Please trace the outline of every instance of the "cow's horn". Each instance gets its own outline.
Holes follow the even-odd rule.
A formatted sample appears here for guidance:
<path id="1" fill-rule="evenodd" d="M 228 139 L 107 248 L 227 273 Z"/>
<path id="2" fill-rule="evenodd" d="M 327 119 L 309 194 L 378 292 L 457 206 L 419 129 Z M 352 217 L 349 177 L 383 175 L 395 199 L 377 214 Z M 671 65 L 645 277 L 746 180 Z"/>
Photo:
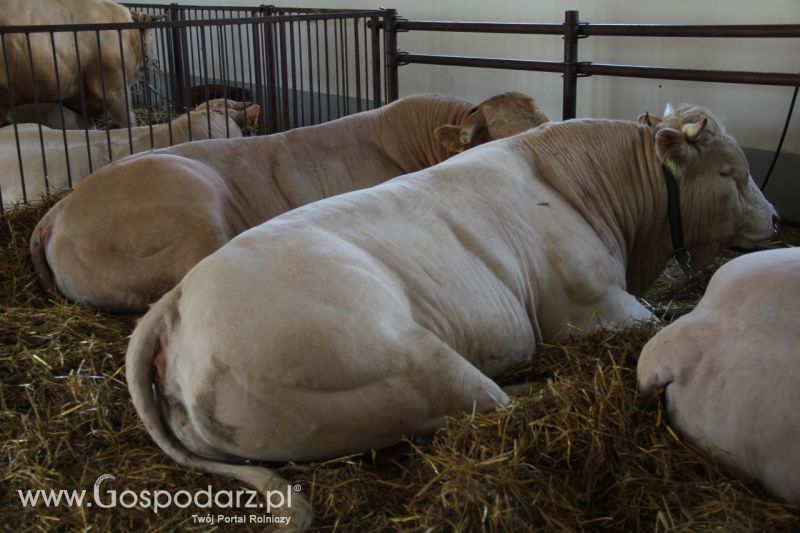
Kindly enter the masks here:
<path id="1" fill-rule="evenodd" d="M 695 142 L 699 136 L 705 128 L 708 122 L 708 118 L 703 118 L 703 120 L 699 122 L 684 125 L 682 128 L 682 131 L 689 142 Z"/>
<path id="2" fill-rule="evenodd" d="M 460 143 L 464 147 L 470 143 L 475 133 L 480 129 L 487 126 L 487 121 L 482 109 L 478 108 L 475 112 L 468 116 L 462 123 L 460 131 Z"/>

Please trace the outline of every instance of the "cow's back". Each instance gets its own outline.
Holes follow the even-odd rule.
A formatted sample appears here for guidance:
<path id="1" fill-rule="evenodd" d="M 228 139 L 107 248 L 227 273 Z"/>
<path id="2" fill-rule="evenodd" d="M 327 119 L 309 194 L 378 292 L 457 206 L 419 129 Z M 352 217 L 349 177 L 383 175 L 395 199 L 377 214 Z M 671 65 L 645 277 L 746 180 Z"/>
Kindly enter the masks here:
<path id="1" fill-rule="evenodd" d="M 800 448 L 797 443 L 800 436 L 800 330 L 797 326 L 797 304 L 800 300 L 800 248 L 750 254 L 727 263 L 714 276 L 697 308 L 660 332 L 644 347 L 638 368 L 639 385 L 645 394 L 652 394 L 665 385 L 667 410 L 672 423 L 692 442 L 709 453 L 735 473 L 760 480 L 770 492 L 793 502 L 800 502 Z"/>

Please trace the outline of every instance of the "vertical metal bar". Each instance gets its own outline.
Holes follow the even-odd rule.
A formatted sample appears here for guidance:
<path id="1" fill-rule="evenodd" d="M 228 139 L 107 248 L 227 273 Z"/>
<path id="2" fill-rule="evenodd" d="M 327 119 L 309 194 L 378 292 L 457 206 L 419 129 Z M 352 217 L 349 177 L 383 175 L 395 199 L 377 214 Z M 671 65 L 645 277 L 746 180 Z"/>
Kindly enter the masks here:
<path id="1" fill-rule="evenodd" d="M 9 104 L 11 110 L 16 146 L 17 155 L 20 173 L 20 183 L 23 195 L 23 202 L 27 202 L 27 198 L 24 175 L 23 163 L 20 144 L 18 126 L 14 109 L 14 96 L 12 76 L 10 75 L 7 48 L 5 40 L 6 34 L 0 32 L 0 44 L 2 44 L 2 51 L 4 63 L 6 79 L 8 84 Z M 0 195 L 0 214 L 4 213 L 2 197 Z"/>
<path id="2" fill-rule="evenodd" d="M 122 82 L 125 104 L 125 112 L 128 118 L 128 123 L 127 127 L 130 153 L 133 154 L 132 135 L 130 120 L 130 106 L 127 81 L 127 77 L 125 71 L 125 62 L 122 39 L 121 30 L 117 30 L 120 59 L 120 63 L 122 78 Z M 145 61 L 145 52 L 143 39 L 141 41 L 142 47 L 143 61 Z"/>
<path id="3" fill-rule="evenodd" d="M 244 70 L 244 51 L 242 45 L 242 24 L 236 24 L 237 32 L 235 36 L 231 31 L 231 42 L 232 52 L 236 55 L 236 43 L 238 40 L 238 52 L 239 66 L 241 70 L 241 78 L 239 78 L 239 73 L 237 66 L 236 57 L 233 58 L 233 72 L 234 80 L 242 80 L 236 84 L 241 90 L 241 97 L 242 101 L 246 101 L 250 99 L 246 96 L 246 84 L 247 82 Z M 245 119 L 245 126 L 247 126 L 247 122 Z M 227 137 L 230 137 L 229 132 Z"/>
<path id="4" fill-rule="evenodd" d="M 577 71 L 578 49 L 579 19 L 579 15 L 578 11 L 571 10 L 565 12 L 564 31 L 564 60 L 563 83 L 563 97 L 562 120 L 574 119 L 576 115 L 577 87 Z"/>
<path id="5" fill-rule="evenodd" d="M 336 100 L 337 118 L 342 117 L 342 89 L 340 83 L 340 53 L 341 49 L 340 32 L 340 21 L 336 19 L 332 19 L 332 23 L 334 28 L 334 56 L 335 62 L 334 66 L 336 78 Z"/>
<path id="6" fill-rule="evenodd" d="M 279 31 L 278 35 L 279 39 L 278 48 L 279 52 L 281 77 L 281 105 L 282 117 L 281 132 L 289 128 L 289 90 L 288 67 L 288 53 L 286 45 L 286 31 L 284 22 L 278 22 Z"/>
<path id="7" fill-rule="evenodd" d="M 314 84 L 313 71 L 313 57 L 311 49 L 311 42 L 312 42 L 310 29 L 311 25 L 311 21 L 306 19 L 307 55 L 308 59 L 309 95 L 309 120 L 308 124 L 314 124 L 314 93 L 313 88 Z"/>
<path id="8" fill-rule="evenodd" d="M 63 98 L 61 89 L 56 50 L 54 39 L 54 32 L 49 32 L 51 45 L 52 56 L 54 64 L 54 70 L 57 92 L 57 99 L 60 105 L 59 107 L 61 122 L 61 126 L 67 174 L 67 180 L 69 188 L 72 188 L 72 179 L 68 145 L 64 112 Z"/>
<path id="9" fill-rule="evenodd" d="M 206 40 L 206 34 L 205 27 L 199 27 L 201 46 L 197 54 L 202 54 L 202 64 L 201 64 L 203 79 L 205 100 L 207 101 L 211 98 L 209 97 L 208 56 L 208 50 Z M 191 120 L 188 120 L 187 123 L 189 127 L 189 140 L 192 141 L 191 128 Z M 207 107 L 206 111 L 207 115 L 211 112 Z M 210 122 L 210 116 L 209 118 L 209 124 Z"/>
<path id="10" fill-rule="evenodd" d="M 172 31 L 167 28 L 161 28 L 162 50 L 161 58 L 165 66 L 168 70 L 168 75 L 164 77 L 158 77 L 165 82 L 165 89 L 159 96 L 159 107 L 166 109 L 167 118 L 167 130 L 169 145 L 173 144 L 172 123 L 172 113 L 175 102 L 174 96 L 176 87 L 175 86 L 174 59 L 172 43 Z M 168 12 L 166 8 L 163 8 L 164 13 Z"/>
<path id="11" fill-rule="evenodd" d="M 77 32 L 73 32 L 73 39 L 75 47 L 77 70 L 79 75 L 81 103 L 85 124 L 84 130 L 85 144 L 87 152 L 87 157 L 89 172 L 93 172 L 93 166 L 91 148 L 88 129 L 88 121 L 85 92 L 85 84 L 83 76 L 83 71 L 81 65 L 78 37 Z"/>
<path id="12" fill-rule="evenodd" d="M 267 99 L 262 97 L 263 79 L 262 75 L 263 73 L 261 53 L 262 42 L 260 38 L 258 23 L 252 23 L 252 38 L 251 42 L 252 48 L 252 63 L 254 70 L 253 74 L 254 78 L 255 102 L 262 106 L 262 111 L 259 115 L 257 128 L 259 133 L 266 133 Z M 261 13 L 255 13 L 257 18 Z"/>
<path id="13" fill-rule="evenodd" d="M 399 95 L 398 72 L 397 55 L 398 51 L 397 44 L 397 29 L 396 25 L 397 13 L 395 9 L 386 9 L 383 16 L 384 20 L 384 29 L 386 42 L 385 47 L 386 82 L 387 98 L 388 102 L 392 102 L 398 99 Z"/>
<path id="14" fill-rule="evenodd" d="M 211 79 L 207 75 L 206 82 L 206 86 L 208 86 L 209 82 L 215 80 L 214 76 L 217 71 L 214 51 L 218 51 L 221 55 L 221 46 L 217 37 L 217 46 L 214 45 L 215 37 L 214 26 L 207 26 L 202 30 L 208 34 L 208 49 L 204 51 L 207 62 L 210 49 L 211 53 L 210 67 Z M 210 97 L 207 90 L 206 92 L 206 102 Z M 210 17 L 211 18 L 212 13 L 209 13 Z"/>
<path id="15" fill-rule="evenodd" d="M 164 53 L 163 47 L 165 42 L 164 35 L 164 28 L 152 28 L 150 31 L 152 45 L 153 43 L 152 56 L 148 63 L 154 67 L 163 63 Z M 151 105 L 155 106 L 159 106 L 163 105 L 161 96 L 164 92 L 163 81 L 160 77 L 156 77 L 152 83 L 156 86 L 155 97 L 151 101 Z M 152 14 L 155 15 L 156 10 L 154 7 Z M 145 89 L 145 93 L 149 95 L 149 90 Z"/>
<path id="16" fill-rule="evenodd" d="M 98 56 L 98 62 L 100 74 L 102 99 L 103 115 L 105 127 L 109 161 L 113 161 L 109 123 L 107 109 L 107 98 L 106 83 L 103 65 L 102 48 L 100 38 L 100 30 L 95 30 L 96 37 L 96 41 Z"/>
<path id="17" fill-rule="evenodd" d="M 372 84 L 373 108 L 379 108 L 382 104 L 381 64 L 380 41 L 380 35 L 379 20 L 377 16 L 371 17 L 371 47 L 372 69 Z"/>
<path id="18" fill-rule="evenodd" d="M 366 17 L 361 19 L 363 23 L 363 51 L 364 65 L 363 63 L 364 71 L 364 101 L 363 105 L 365 110 L 369 108 L 369 75 L 368 32 L 368 22 Z"/>
<path id="19" fill-rule="evenodd" d="M 224 108 L 226 118 L 228 115 L 228 99 L 235 97 L 242 98 L 235 94 L 235 88 L 238 79 L 235 74 L 231 78 L 231 69 L 235 70 L 235 52 L 232 32 L 234 27 L 231 25 L 226 24 L 219 27 L 222 33 L 224 54 L 223 56 L 224 74 L 224 84 L 225 104 Z M 227 118 L 225 121 L 225 138 L 230 138 L 229 124 Z M 234 94 L 228 94 L 228 83 L 229 79 L 231 83 L 230 89 L 234 92 Z"/>
<path id="20" fill-rule="evenodd" d="M 326 73 L 325 77 L 326 83 L 325 82 L 327 100 L 326 117 L 326 121 L 331 121 L 331 100 L 330 75 L 329 49 L 328 26 L 328 21 L 324 19 L 324 49 Z"/>
<path id="21" fill-rule="evenodd" d="M 297 37 L 298 57 L 299 69 L 298 67 L 300 86 L 299 90 L 300 112 L 300 121 L 299 126 L 303 126 L 306 124 L 305 115 L 305 86 L 303 72 L 304 74 L 303 65 L 304 67 L 303 56 L 304 56 L 303 51 L 302 21 L 297 21 Z"/>
<path id="22" fill-rule="evenodd" d="M 289 36 L 290 42 L 289 53 L 291 57 L 291 63 L 292 95 L 292 106 L 293 110 L 292 115 L 293 120 L 292 127 L 298 127 L 298 116 L 297 85 L 295 47 L 295 41 L 294 22 L 289 22 Z"/>
<path id="23" fill-rule="evenodd" d="M 269 121 L 269 125 L 267 133 L 274 133 L 278 131 L 277 79 L 277 72 L 275 52 L 274 29 L 274 22 L 265 22 L 265 39 L 267 66 L 266 78 L 267 84 L 267 113 Z"/>
<path id="24" fill-rule="evenodd" d="M 150 82 L 148 62 L 145 52 L 145 29 L 139 28 L 139 41 L 143 56 L 144 67 L 143 71 L 144 81 L 144 104 L 147 116 L 147 124 L 150 141 L 150 147 L 154 148 L 154 134 L 153 130 L 152 103 L 150 99 Z M 130 153 L 134 153 L 132 142 L 132 132 L 129 124 L 128 133 Z M 171 143 L 171 129 L 168 125 L 168 132 L 170 136 L 170 145 Z M 122 46 L 120 41 L 120 51 L 122 56 Z M 126 109 L 127 112 L 127 104 Z"/>
<path id="25" fill-rule="evenodd" d="M 177 104 L 181 109 L 185 109 L 187 104 L 185 98 L 185 28 L 173 27 L 170 31 L 170 38 L 168 42 L 172 66 L 172 71 L 170 75 L 172 90 L 171 96 L 173 103 Z M 181 9 L 177 3 L 173 3 L 168 6 L 169 17 L 171 21 L 178 21 L 182 19 Z"/>
<path id="26" fill-rule="evenodd" d="M 188 50 L 188 60 L 189 66 L 185 74 L 187 77 L 185 85 L 185 107 L 180 111 L 187 112 L 192 108 L 194 103 L 193 98 L 193 87 L 195 79 L 202 76 L 202 67 L 198 42 L 203 34 L 204 28 L 196 25 L 186 29 L 191 31 L 189 31 L 186 50 Z M 197 9 L 194 9 L 192 17 L 197 20 Z"/>
<path id="27" fill-rule="evenodd" d="M 315 34 L 317 69 L 317 86 L 318 114 L 316 123 L 318 124 L 322 122 L 322 99 L 321 78 L 321 59 L 319 41 L 319 20 L 315 20 Z"/>
<path id="28" fill-rule="evenodd" d="M 344 95 L 344 107 L 345 115 L 349 115 L 349 58 L 348 49 L 347 26 L 347 19 L 344 18 L 340 20 L 341 31 L 342 57 L 342 64 L 343 74 L 342 72 Z"/>
<path id="29" fill-rule="evenodd" d="M 50 187 L 47 168 L 46 153 L 44 145 L 43 132 L 40 118 L 39 117 L 39 95 L 37 79 L 34 66 L 31 42 L 30 37 L 30 33 L 25 33 L 32 84 L 33 90 L 33 98 L 37 116 L 40 145 L 43 168 L 43 174 L 45 185 L 45 194 L 48 199 L 50 195 L 49 191 Z M 23 187 L 23 196 L 26 203 L 27 201 L 26 195 Z"/>

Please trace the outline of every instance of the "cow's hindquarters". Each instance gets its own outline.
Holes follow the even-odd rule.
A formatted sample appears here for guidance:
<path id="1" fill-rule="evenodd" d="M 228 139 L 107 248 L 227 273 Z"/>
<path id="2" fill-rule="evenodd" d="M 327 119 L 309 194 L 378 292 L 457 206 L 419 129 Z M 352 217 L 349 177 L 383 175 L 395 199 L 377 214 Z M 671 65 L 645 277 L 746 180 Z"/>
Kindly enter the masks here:
<path id="1" fill-rule="evenodd" d="M 176 304 L 180 296 L 179 290 L 173 290 L 153 306 L 140 322 L 132 335 L 126 356 L 126 376 L 133 403 L 148 432 L 161 449 L 176 461 L 184 466 L 198 468 L 212 473 L 236 478 L 254 487 L 263 493 L 276 490 L 284 492 L 288 483 L 274 472 L 266 468 L 241 464 L 228 464 L 204 458 L 187 449 L 172 433 L 162 417 L 154 387 L 154 359 L 164 342 L 163 338 L 178 316 Z M 299 493 L 292 500 L 292 508 L 274 510 L 276 515 L 292 517 L 287 531 L 305 531 L 310 524 L 312 516 L 310 505 Z"/>

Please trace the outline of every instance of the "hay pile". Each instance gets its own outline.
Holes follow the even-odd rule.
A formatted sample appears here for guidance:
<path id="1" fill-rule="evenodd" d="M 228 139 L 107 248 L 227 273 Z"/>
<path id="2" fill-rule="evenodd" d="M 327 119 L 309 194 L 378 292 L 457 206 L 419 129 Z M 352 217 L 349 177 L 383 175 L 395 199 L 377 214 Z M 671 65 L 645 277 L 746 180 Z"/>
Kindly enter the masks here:
<path id="1" fill-rule="evenodd" d="M 543 346 L 532 362 L 516 370 L 507 382 L 523 377 L 543 383 L 538 391 L 497 412 L 451 419 L 430 445 L 409 446 L 405 459 L 388 467 L 368 454 L 312 465 L 285 465 L 280 470 L 286 478 L 301 484 L 313 501 L 318 529 L 346 531 L 421 530 L 492 530 L 516 532 L 536 528 L 572 531 L 594 529 L 633 530 L 800 530 L 800 508 L 768 500 L 756 485 L 731 480 L 677 437 L 665 423 L 659 401 L 640 406 L 635 390 L 635 363 L 641 347 L 655 331 L 654 325 L 644 325 L 621 332 L 602 331 L 573 339 L 568 344 Z M 3 217 L 0 232 L 0 408 L 1 456 L 0 522 L 9 530 L 95 528 L 102 530 L 209 530 L 209 526 L 193 523 L 192 514 L 206 515 L 207 510 L 170 508 L 157 514 L 141 509 L 82 507 L 22 508 L 17 491 L 33 489 L 86 489 L 90 496 L 96 478 L 107 473 L 117 477 L 102 486 L 117 490 L 199 490 L 211 485 L 215 491 L 241 488 L 236 482 L 179 468 L 150 442 L 130 403 L 124 381 L 123 360 L 132 321 L 94 313 L 60 300 L 49 300 L 36 285 L 27 254 L 28 235 L 45 208 L 20 208 Z M 699 297 L 699 289 L 670 268 L 646 298 L 656 313 L 668 320 L 687 312 Z M 232 509 L 212 514 L 245 515 L 253 511 Z M 794 229 L 787 240 L 800 243 L 800 230 Z"/>

